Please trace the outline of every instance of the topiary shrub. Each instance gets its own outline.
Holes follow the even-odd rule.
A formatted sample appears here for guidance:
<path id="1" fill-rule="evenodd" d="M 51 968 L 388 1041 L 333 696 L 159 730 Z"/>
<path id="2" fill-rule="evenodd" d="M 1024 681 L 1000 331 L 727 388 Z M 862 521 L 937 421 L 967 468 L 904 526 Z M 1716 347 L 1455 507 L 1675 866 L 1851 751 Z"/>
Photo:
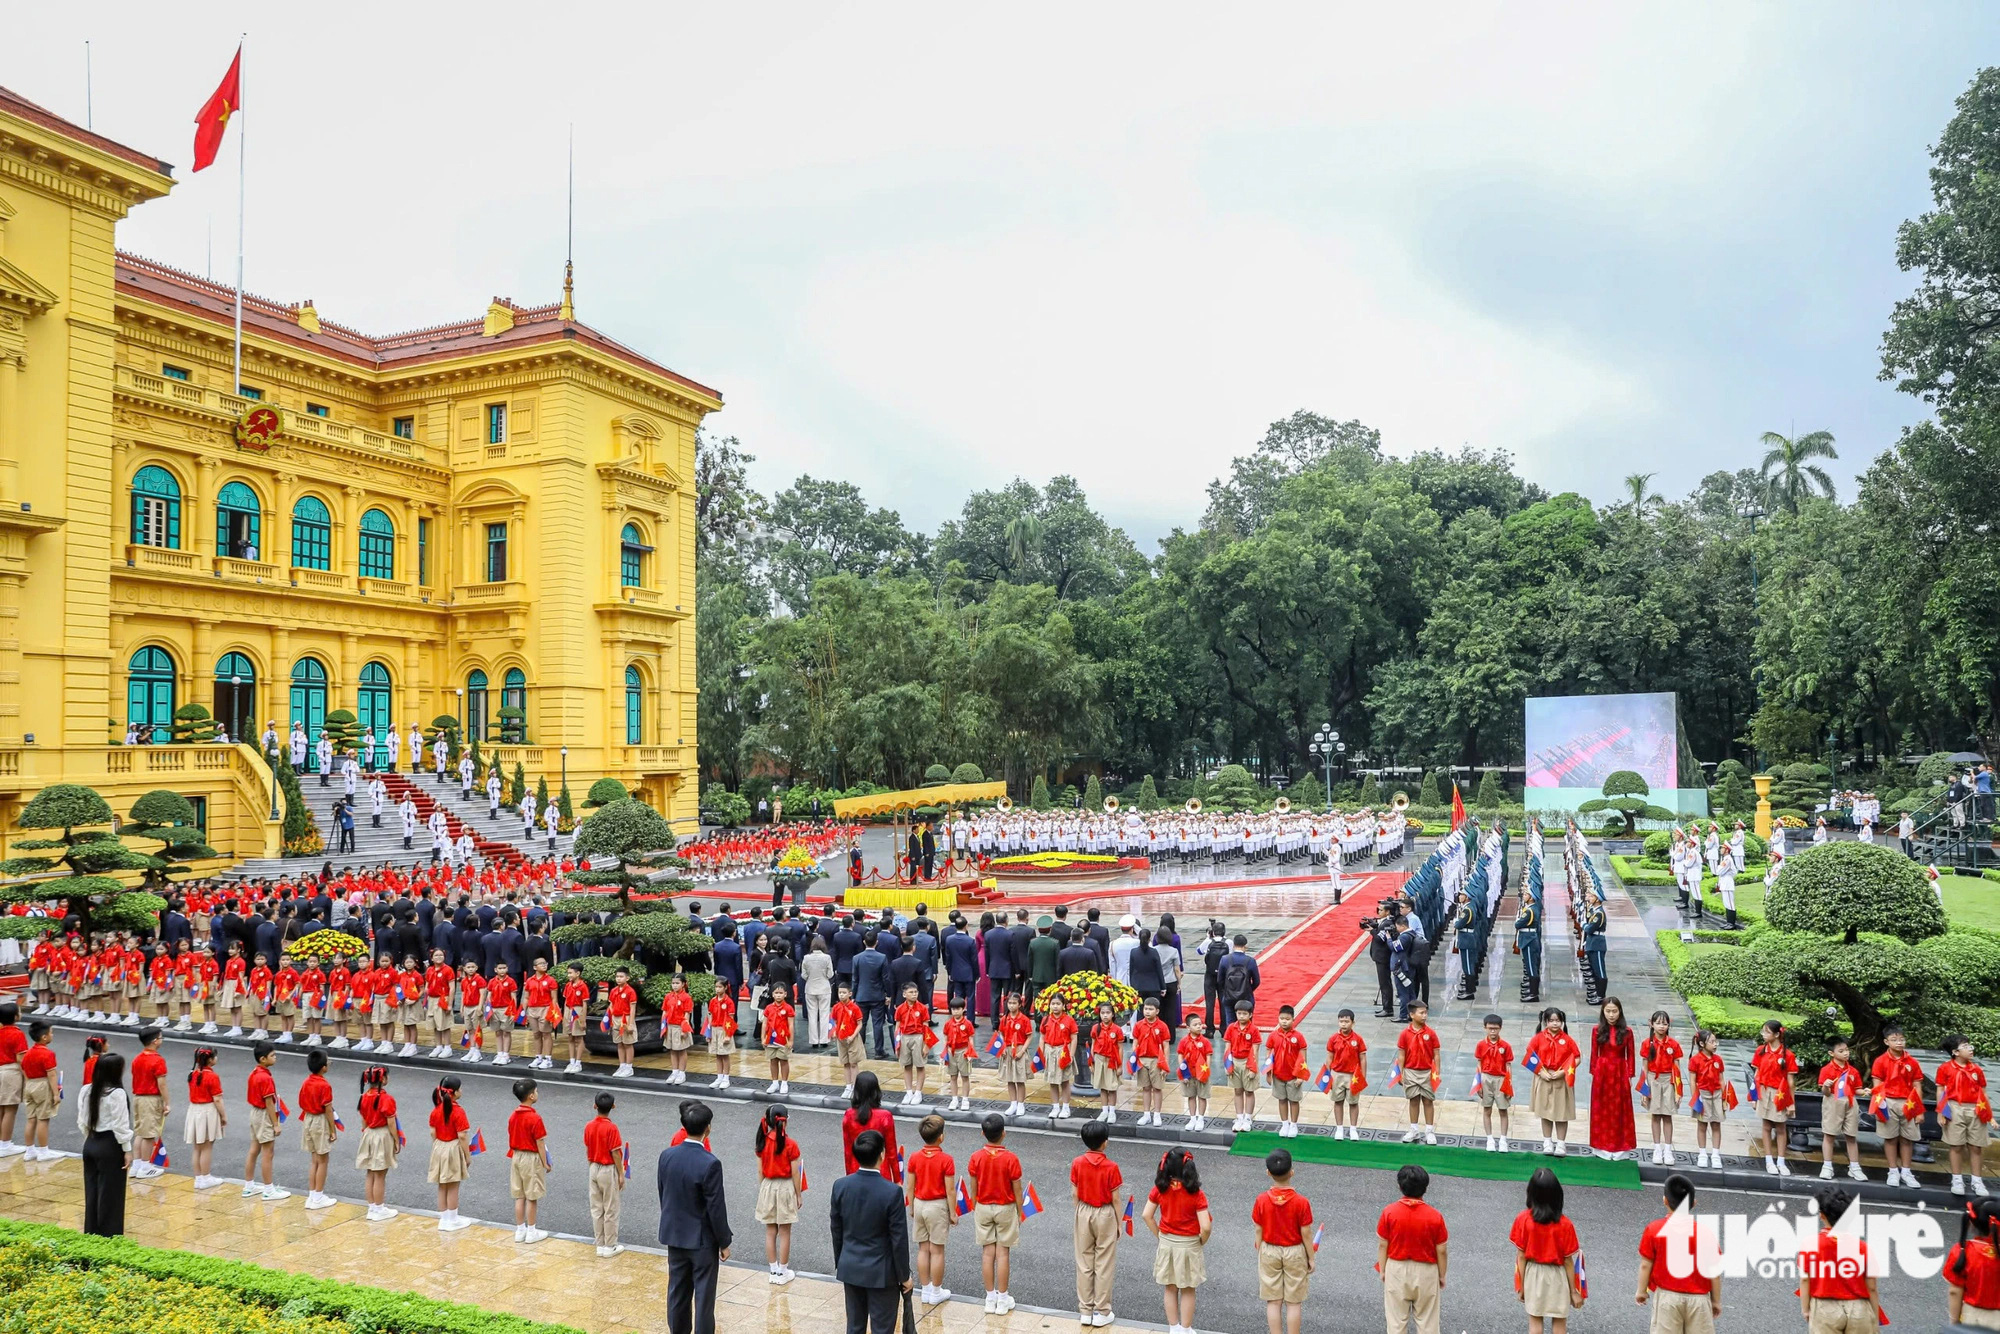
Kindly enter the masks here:
<path id="1" fill-rule="evenodd" d="M 1489 769 L 1482 775 L 1478 788 L 1476 802 L 1477 806 L 1484 810 L 1493 810 L 1503 803 L 1504 795 L 1498 773 Z"/>
<path id="2" fill-rule="evenodd" d="M 1438 808 L 1444 804 L 1436 772 L 1425 772 L 1416 805 L 1427 808 Z"/>
<path id="3" fill-rule="evenodd" d="M 518 760 L 514 767 L 509 785 L 507 807 L 517 811 L 526 797 L 526 787 L 524 766 Z"/>
<path id="4" fill-rule="evenodd" d="M 2000 1050 L 2000 1012 L 1986 1006 L 1925 998 L 1907 1007 L 1899 1016 L 1911 1049 L 1943 1052 L 1947 1036 L 1959 1034 L 1969 1038 L 1980 1051 Z"/>
<path id="5" fill-rule="evenodd" d="M 1658 831 L 1648 834 L 1643 845 L 1643 857 L 1647 863 L 1657 861 L 1664 865 L 1671 859 L 1672 837 L 1670 831 Z"/>
<path id="6" fill-rule="evenodd" d="M 1935 999 L 1971 1005 L 1990 1005 L 2000 998 L 2000 936 L 1975 929 L 1953 928 L 1942 935 L 1922 939 L 1915 947 L 1938 965 L 1940 980 Z"/>
<path id="7" fill-rule="evenodd" d="M 630 794 L 621 781 L 609 776 L 596 780 L 588 790 L 585 801 L 586 808 L 598 808 L 616 801 L 626 799 Z"/>
<path id="8" fill-rule="evenodd" d="M 678 958 L 706 953 L 711 944 L 666 897 L 634 900 L 634 893 L 669 895 L 692 889 L 692 882 L 680 876 L 656 879 L 658 871 L 683 869 L 688 864 L 673 854 L 676 840 L 668 821 L 650 806 L 628 799 L 602 806 L 579 827 L 574 850 L 580 866 L 567 877 L 579 890 L 556 898 L 553 909 L 586 919 L 571 923 L 552 932 L 553 941 L 562 944 L 617 935 L 622 942 L 608 961 L 614 969 L 620 962 L 656 972 L 670 972 Z M 593 863 L 608 860 L 611 865 L 599 867 Z M 608 913 L 610 922 L 595 920 Z"/>
<path id="9" fill-rule="evenodd" d="M 944 764 L 932 764 L 926 768 L 921 786 L 937 786 L 949 783 L 951 776 L 950 771 Z"/>
<path id="10" fill-rule="evenodd" d="M 1363 780 L 1358 791 L 1357 800 L 1361 806 L 1371 808 L 1382 804 L 1381 790 L 1375 774 L 1368 774 Z"/>
<path id="11" fill-rule="evenodd" d="M 751 810 L 748 799 L 739 794 L 717 785 L 701 796 L 701 806 L 721 827 L 735 827 L 746 823 L 750 819 Z"/>
<path id="12" fill-rule="evenodd" d="M 1929 753 L 1919 764 L 1916 771 L 1916 780 L 1919 788 L 1925 792 L 1944 786 L 1949 780 L 1953 768 L 1947 750 Z"/>
<path id="13" fill-rule="evenodd" d="M 1149 773 L 1142 779 L 1137 800 L 1138 808 L 1143 812 L 1157 811 L 1164 805 L 1159 796 L 1153 775 Z"/>
<path id="14" fill-rule="evenodd" d="M 170 731 L 172 741 L 176 744 L 187 744 L 212 742 L 215 738 L 217 726 L 206 707 L 198 703 L 187 703 L 174 710 Z"/>
<path id="15" fill-rule="evenodd" d="M 955 784 L 978 784 L 986 781 L 983 771 L 978 765 L 968 762 L 959 764 L 951 773 L 950 781 Z"/>
<path id="16" fill-rule="evenodd" d="M 1051 809 L 1051 796 L 1048 784 L 1044 776 L 1037 774 L 1032 784 L 1029 804 L 1032 809 L 1043 811 Z"/>
<path id="17" fill-rule="evenodd" d="M 323 719 L 323 730 L 333 745 L 336 760 L 356 747 L 359 731 L 355 713 L 343 708 L 329 711 Z"/>
<path id="18" fill-rule="evenodd" d="M 1605 812 L 1604 834 L 1613 838 L 1630 833 L 1638 819 L 1674 819 L 1673 813 L 1649 804 L 1645 799 L 1649 794 L 1649 786 L 1644 778 L 1634 771 L 1620 770 L 1607 776 L 1601 787 L 1602 797 L 1585 801 L 1578 806 L 1579 813 Z"/>
<path id="19" fill-rule="evenodd" d="M 94 789 L 78 784 L 55 784 L 41 790 L 16 816 L 16 827 L 22 831 L 57 830 L 55 837 L 15 839 L 14 849 L 28 853 L 49 852 L 51 856 L 17 856 L 0 863 L 0 874 L 11 876 L 44 876 L 60 870 L 61 876 L 0 886 L 0 904 L 33 903 L 62 899 L 84 932 L 101 929 L 153 930 L 165 901 L 158 896 L 124 884 L 111 873 L 121 871 L 156 871 L 164 865 L 157 859 L 126 847 L 113 830 L 117 819 L 108 804 Z"/>
<path id="20" fill-rule="evenodd" d="M 1945 933 L 1946 917 L 1922 870 L 1906 857 L 1883 846 L 1834 841 L 1788 858 L 1783 871 L 1765 902 L 1765 916 L 1777 930 L 1809 932 L 1841 938 L 1852 945 L 1862 930 L 1884 933 L 1912 942 Z"/>
<path id="21" fill-rule="evenodd" d="M 1083 808 L 1089 812 L 1097 812 L 1102 809 L 1104 798 L 1101 784 L 1097 775 L 1093 774 L 1088 779 L 1083 795 Z"/>

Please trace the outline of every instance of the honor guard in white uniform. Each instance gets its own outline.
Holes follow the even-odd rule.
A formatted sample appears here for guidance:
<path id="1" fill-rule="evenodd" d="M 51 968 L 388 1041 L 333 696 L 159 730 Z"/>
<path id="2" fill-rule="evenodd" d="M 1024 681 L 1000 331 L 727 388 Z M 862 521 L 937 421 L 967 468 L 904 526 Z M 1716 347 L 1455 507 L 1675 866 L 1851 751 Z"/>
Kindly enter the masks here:
<path id="1" fill-rule="evenodd" d="M 330 737 L 322 730 L 316 745 L 315 750 L 317 759 L 321 786 L 328 786 L 333 768 L 334 749 Z"/>
<path id="2" fill-rule="evenodd" d="M 411 797 L 406 793 L 397 808 L 402 821 L 403 846 L 406 851 L 412 849 L 415 835 L 419 826 L 418 809 Z"/>
<path id="3" fill-rule="evenodd" d="M 549 850 L 555 849 L 561 817 L 559 803 L 552 799 L 543 810 L 543 822 L 547 837 Z"/>
<path id="4" fill-rule="evenodd" d="M 489 773 L 486 785 L 486 790 L 489 803 L 489 818 L 496 821 L 499 817 L 502 787 L 497 763 Z"/>
<path id="5" fill-rule="evenodd" d="M 371 779 L 368 788 L 371 806 L 372 827 L 380 827 L 386 803 L 387 789 L 380 776 Z"/>
<path id="6" fill-rule="evenodd" d="M 289 740 L 290 761 L 295 771 L 304 771 L 309 743 L 302 723 L 294 722 Z"/>
<path id="7" fill-rule="evenodd" d="M 434 808 L 427 822 L 427 829 L 431 836 L 432 850 L 431 860 L 435 863 L 442 859 L 450 842 L 446 817 L 441 809 Z"/>
<path id="8" fill-rule="evenodd" d="M 458 767 L 461 790 L 461 798 L 469 800 L 471 796 L 475 770 L 475 766 L 469 752 L 462 752 Z"/>
<path id="9" fill-rule="evenodd" d="M 530 841 L 534 838 L 536 824 L 537 798 L 533 790 L 524 794 L 520 808 L 523 824 L 523 841 Z"/>

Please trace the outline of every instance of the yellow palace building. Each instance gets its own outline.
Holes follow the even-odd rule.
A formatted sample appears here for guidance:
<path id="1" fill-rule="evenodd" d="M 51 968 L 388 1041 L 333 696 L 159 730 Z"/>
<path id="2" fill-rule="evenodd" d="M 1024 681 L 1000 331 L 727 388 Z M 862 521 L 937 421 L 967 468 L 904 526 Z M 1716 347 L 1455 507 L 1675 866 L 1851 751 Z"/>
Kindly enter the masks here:
<path id="1" fill-rule="evenodd" d="M 616 776 L 674 819 L 695 816 L 694 464 L 696 427 L 721 396 L 576 321 L 567 288 L 561 304 L 527 308 L 497 298 L 479 318 L 378 338 L 321 319 L 313 303 L 244 298 L 242 382 L 232 383 L 235 290 L 116 250 L 117 220 L 172 188 L 169 165 L 83 129 L 0 88 L 0 845 L 22 803 L 51 781 L 92 784 L 122 813 L 141 792 L 164 786 L 202 799 L 213 845 L 238 857 L 275 853 L 269 773 L 253 745 L 123 746 L 133 725 L 163 741 L 174 709 L 191 702 L 210 708 L 234 743 L 302 722 L 314 738 L 327 711 L 346 708 L 380 735 L 450 714 L 534 779 L 567 772 L 576 800 L 594 777 Z"/>

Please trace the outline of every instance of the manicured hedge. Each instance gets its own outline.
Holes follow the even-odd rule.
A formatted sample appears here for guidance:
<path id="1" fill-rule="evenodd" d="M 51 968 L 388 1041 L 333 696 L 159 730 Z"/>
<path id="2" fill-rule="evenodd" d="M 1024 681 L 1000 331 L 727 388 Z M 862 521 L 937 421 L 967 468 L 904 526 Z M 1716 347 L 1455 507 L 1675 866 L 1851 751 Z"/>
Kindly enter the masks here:
<path id="1" fill-rule="evenodd" d="M 237 1298 L 214 1287 L 109 1268 L 88 1268 L 66 1262 L 51 1248 L 34 1242 L 0 1248 L 0 1332 L 7 1334 L 95 1334 L 102 1330 L 123 1334 L 356 1334 L 345 1321 L 321 1316 L 296 1315 L 254 1301 Z"/>
<path id="2" fill-rule="evenodd" d="M 1686 997 L 1697 1027 L 1710 1030 L 1721 1038 L 1754 1040 L 1758 1037 L 1763 1023 L 1774 1018 L 1791 1030 L 1805 1023 L 1804 1017 L 1795 1013 L 1765 1009 L 1734 1000 L 1710 995 L 1695 994 Z"/>
<path id="3" fill-rule="evenodd" d="M 581 1334 L 574 1327 L 537 1321 L 460 1304 L 260 1267 L 239 1261 L 141 1246 L 127 1239 L 89 1236 L 57 1226 L 0 1219 L 0 1248 L 40 1242 L 68 1263 L 127 1271 L 156 1279 L 173 1279 L 221 1290 L 232 1296 L 295 1317 L 322 1316 L 345 1322 L 351 1330 L 391 1334 Z"/>

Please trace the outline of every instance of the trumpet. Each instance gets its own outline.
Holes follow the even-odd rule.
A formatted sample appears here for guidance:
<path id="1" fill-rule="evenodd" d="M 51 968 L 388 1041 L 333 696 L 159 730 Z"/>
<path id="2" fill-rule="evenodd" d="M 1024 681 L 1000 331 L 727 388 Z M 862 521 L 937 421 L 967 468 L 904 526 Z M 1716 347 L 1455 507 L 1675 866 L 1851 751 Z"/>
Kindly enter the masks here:
<path id="1" fill-rule="evenodd" d="M 1199 798 L 1191 798 L 1186 801 L 1183 810 L 1190 816 L 1199 815 L 1202 810 L 1202 803 Z"/>
<path id="2" fill-rule="evenodd" d="M 1119 809 L 1120 803 L 1119 798 L 1115 795 L 1111 795 L 1104 798 L 1103 805 L 1104 811 L 1108 814 L 1114 814 Z"/>
<path id="3" fill-rule="evenodd" d="M 1291 808 L 1291 804 L 1288 798 L 1284 796 L 1280 796 L 1274 804 L 1274 810 L 1277 814 L 1282 815 L 1289 812 Z"/>
<path id="4" fill-rule="evenodd" d="M 1391 804 L 1391 811 L 1400 814 L 1411 804 L 1406 792 L 1399 791 L 1394 794 Z"/>

